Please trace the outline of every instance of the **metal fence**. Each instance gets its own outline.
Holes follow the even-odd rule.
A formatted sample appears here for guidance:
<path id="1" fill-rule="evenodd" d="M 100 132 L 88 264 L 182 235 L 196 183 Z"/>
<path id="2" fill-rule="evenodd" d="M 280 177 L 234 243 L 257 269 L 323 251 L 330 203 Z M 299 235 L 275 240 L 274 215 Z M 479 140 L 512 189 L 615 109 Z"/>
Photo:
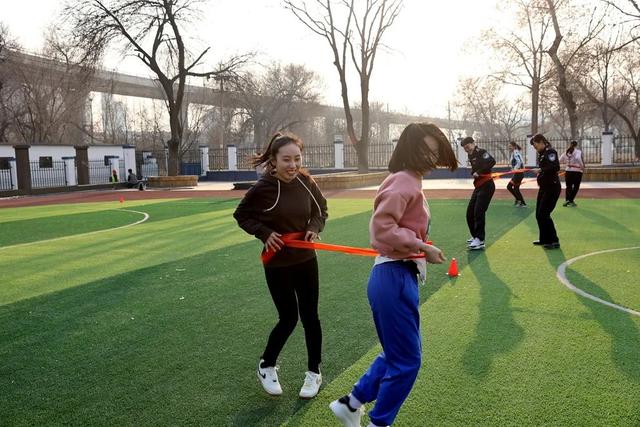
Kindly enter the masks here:
<path id="1" fill-rule="evenodd" d="M 597 136 L 595 137 L 582 137 L 577 140 L 578 144 L 577 148 L 582 151 L 582 159 L 585 164 L 601 164 L 601 146 L 602 144 L 601 137 Z M 549 141 L 554 149 L 561 155 L 568 149 L 571 141 L 570 139 L 562 138 L 549 138 Z"/>
<path id="2" fill-rule="evenodd" d="M 90 184 L 99 184 L 110 183 L 111 169 L 109 164 L 105 165 L 104 161 L 100 160 L 92 160 L 88 162 L 89 164 L 89 180 Z"/>
<path id="3" fill-rule="evenodd" d="M 335 160 L 335 144 L 325 144 L 321 145 L 306 145 L 303 154 L 303 166 L 310 169 L 333 168 Z M 635 149 L 635 142 L 632 136 L 620 136 L 615 138 L 614 143 L 613 164 L 634 164 L 640 162 Z M 508 166 L 511 153 L 509 146 L 509 140 L 486 140 L 478 139 L 476 142 L 479 147 L 488 151 L 495 159 L 498 166 Z M 578 139 L 578 148 L 582 151 L 583 161 L 587 164 L 600 164 L 602 160 L 601 147 L 602 143 L 600 135 L 593 137 L 582 137 Z M 369 168 L 386 168 L 391 157 L 394 145 L 390 142 L 381 144 L 370 144 L 369 149 Z M 228 170 L 228 151 L 226 147 L 209 149 L 209 160 L 210 170 Z M 250 147 L 237 147 L 237 169 L 242 170 L 248 170 L 252 169 L 250 158 L 255 154 L 255 149 Z M 354 145 L 345 143 L 343 147 L 344 153 L 344 167 L 349 169 L 356 168 L 358 164 L 356 151 Z M 566 151 L 570 143 L 570 139 L 562 138 L 550 138 L 549 141 L 553 147 L 560 155 Z M 525 160 L 527 151 L 526 141 L 519 140 L 515 141 L 522 147 L 522 154 Z M 457 153 L 457 142 L 452 142 L 452 149 Z M 462 164 L 466 165 L 467 158 L 463 153 Z"/>
<path id="4" fill-rule="evenodd" d="M 636 155 L 635 144 L 635 139 L 631 136 L 616 136 L 614 142 L 613 163 L 634 164 L 640 162 L 640 153 Z"/>
<path id="5" fill-rule="evenodd" d="M 12 190 L 13 186 L 11 170 L 12 169 L 8 168 L 6 169 L 0 169 L 0 190 Z"/>
<path id="6" fill-rule="evenodd" d="M 305 168 L 333 168 L 335 165 L 335 143 L 330 145 L 323 145 L 305 146 L 303 154 L 303 164 Z"/>
<path id="7" fill-rule="evenodd" d="M 52 161 L 46 165 L 41 165 L 39 161 L 30 162 L 31 182 L 31 188 L 38 188 L 63 187 L 67 185 L 67 180 L 65 166 L 65 161 Z M 73 172 L 75 174 L 75 167 Z"/>
<path id="8" fill-rule="evenodd" d="M 209 150 L 209 164 L 210 170 L 228 170 L 228 151 L 226 147 L 223 148 L 215 148 Z"/>
<path id="9" fill-rule="evenodd" d="M 486 140 L 478 139 L 475 144 L 480 148 L 484 149 L 496 160 L 496 165 L 508 165 L 510 160 L 511 152 L 509 148 L 509 140 Z M 524 146 L 522 151 L 523 157 L 526 151 Z M 464 163 L 468 159 L 464 158 L 460 160 Z M 521 143 L 519 145 L 523 146 Z"/>
<path id="10" fill-rule="evenodd" d="M 237 165 L 238 169 L 243 170 L 248 170 L 253 169 L 252 162 L 253 156 L 257 155 L 257 151 L 250 147 L 237 147 Z"/>

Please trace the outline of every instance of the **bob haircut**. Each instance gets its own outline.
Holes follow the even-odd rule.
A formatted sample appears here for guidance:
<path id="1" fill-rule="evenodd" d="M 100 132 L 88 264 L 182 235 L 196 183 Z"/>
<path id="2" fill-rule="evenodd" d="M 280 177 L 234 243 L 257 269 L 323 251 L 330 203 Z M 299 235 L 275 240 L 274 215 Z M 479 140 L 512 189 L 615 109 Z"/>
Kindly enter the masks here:
<path id="1" fill-rule="evenodd" d="M 301 139 L 296 135 L 292 133 L 282 133 L 278 132 L 273 135 L 264 151 L 261 155 L 254 156 L 251 160 L 252 166 L 256 167 L 260 165 L 265 165 L 265 170 L 270 173 L 276 168 L 274 164 L 277 154 L 281 148 L 289 144 L 296 144 L 302 153 L 304 149 L 304 145 Z M 308 172 L 304 169 L 301 168 L 299 173 L 305 176 L 309 176 Z"/>
<path id="2" fill-rule="evenodd" d="M 403 170 L 410 170 L 422 174 L 432 170 L 439 166 L 448 168 L 452 171 L 456 170 L 458 166 L 458 162 L 448 139 L 442 131 L 435 125 L 431 123 L 410 123 L 403 131 L 392 154 L 388 167 L 388 170 L 393 173 Z M 438 144 L 438 154 L 432 152 L 423 139 L 428 136 L 434 138 Z"/>

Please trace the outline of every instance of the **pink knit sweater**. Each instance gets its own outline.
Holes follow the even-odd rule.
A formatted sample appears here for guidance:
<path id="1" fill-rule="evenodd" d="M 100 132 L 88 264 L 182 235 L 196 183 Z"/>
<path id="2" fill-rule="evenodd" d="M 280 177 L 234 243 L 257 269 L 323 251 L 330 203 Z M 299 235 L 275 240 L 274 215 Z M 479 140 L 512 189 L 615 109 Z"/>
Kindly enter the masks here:
<path id="1" fill-rule="evenodd" d="M 380 186 L 374 201 L 374 212 L 371 218 L 369 229 L 372 247 L 385 256 L 394 259 L 402 259 L 418 253 L 418 248 L 420 243 L 427 240 L 427 230 L 430 214 L 422 192 L 422 179 L 413 173 L 406 170 L 389 175 Z"/>

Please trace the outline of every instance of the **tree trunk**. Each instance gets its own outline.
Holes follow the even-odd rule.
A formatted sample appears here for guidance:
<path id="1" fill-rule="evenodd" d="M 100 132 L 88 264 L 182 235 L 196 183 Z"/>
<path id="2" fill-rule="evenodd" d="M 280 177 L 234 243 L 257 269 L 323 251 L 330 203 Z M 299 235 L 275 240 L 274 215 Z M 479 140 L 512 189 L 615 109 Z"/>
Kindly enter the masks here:
<path id="1" fill-rule="evenodd" d="M 180 174 L 179 161 L 179 152 L 182 139 L 182 126 L 180 122 L 180 109 L 172 108 L 169 111 L 169 116 L 171 135 L 171 139 L 167 142 L 169 151 L 168 164 L 168 176 L 176 176 Z"/>
<path id="2" fill-rule="evenodd" d="M 361 128 L 361 137 L 358 146 L 358 173 L 368 173 L 369 169 L 368 155 L 368 151 L 370 140 L 370 108 L 368 98 L 369 89 L 368 76 L 361 76 L 361 97 L 362 101 L 361 110 L 362 115 Z"/>
<path id="3" fill-rule="evenodd" d="M 531 134 L 534 135 L 538 133 L 538 125 L 539 103 L 539 99 L 540 83 L 537 79 L 532 82 L 531 93 Z"/>

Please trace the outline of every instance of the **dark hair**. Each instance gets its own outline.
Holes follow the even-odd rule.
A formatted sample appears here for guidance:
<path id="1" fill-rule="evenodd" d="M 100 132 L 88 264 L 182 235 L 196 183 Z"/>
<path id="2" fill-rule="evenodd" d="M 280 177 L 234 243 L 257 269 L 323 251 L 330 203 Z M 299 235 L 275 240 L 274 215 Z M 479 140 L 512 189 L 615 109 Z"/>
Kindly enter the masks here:
<path id="1" fill-rule="evenodd" d="M 270 140 L 263 153 L 252 157 L 251 161 L 253 168 L 264 164 L 266 172 L 271 172 L 275 169 L 272 161 L 275 161 L 278 151 L 285 146 L 292 143 L 298 146 L 302 153 L 304 146 L 302 140 L 297 136 L 291 133 L 282 133 L 278 132 L 273 135 Z M 308 172 L 301 168 L 300 173 L 305 176 L 308 176 Z"/>
<path id="2" fill-rule="evenodd" d="M 515 142 L 511 141 L 510 143 L 509 141 L 509 145 L 513 147 L 518 150 L 521 150 L 521 147 Z"/>
<path id="3" fill-rule="evenodd" d="M 547 140 L 545 136 L 539 133 L 532 137 L 530 142 L 532 146 L 535 143 L 542 142 L 546 145 L 544 146 L 551 146 L 550 142 Z"/>
<path id="4" fill-rule="evenodd" d="M 574 140 L 570 142 L 570 146 L 569 147 L 566 151 L 566 154 L 572 154 L 574 150 L 577 146 L 578 142 Z"/>
<path id="5" fill-rule="evenodd" d="M 128 173 L 132 173 L 132 169 L 130 169 L 132 168 L 128 169 Z"/>
<path id="6" fill-rule="evenodd" d="M 474 143 L 475 145 L 475 140 L 470 136 L 468 136 L 461 140 L 460 145 L 460 146 L 464 147 L 466 145 L 470 143 Z"/>
<path id="7" fill-rule="evenodd" d="M 447 167 L 452 171 L 457 169 L 458 163 L 449 141 L 445 135 L 436 125 L 429 123 L 412 123 L 406 126 L 399 138 L 388 165 L 388 170 L 393 173 L 403 170 L 409 170 L 420 173 L 424 173 L 439 166 Z M 424 141 L 425 136 L 432 136 L 438 143 L 439 148 L 437 158 Z"/>

